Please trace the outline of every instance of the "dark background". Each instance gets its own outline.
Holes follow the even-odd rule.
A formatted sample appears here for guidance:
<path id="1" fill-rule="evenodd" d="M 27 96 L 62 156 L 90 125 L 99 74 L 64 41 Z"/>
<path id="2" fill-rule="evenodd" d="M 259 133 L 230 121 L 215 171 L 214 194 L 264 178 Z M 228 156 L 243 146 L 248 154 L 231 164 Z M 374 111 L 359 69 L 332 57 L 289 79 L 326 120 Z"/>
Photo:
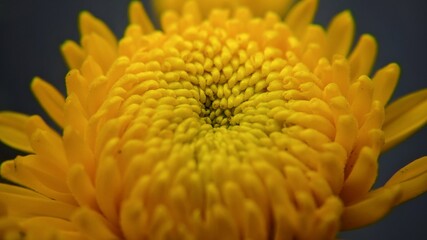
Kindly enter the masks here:
<path id="1" fill-rule="evenodd" d="M 45 115 L 33 97 L 29 88 L 30 80 L 37 75 L 45 79 L 65 93 L 64 78 L 67 71 L 59 50 L 59 45 L 66 39 L 78 40 L 77 19 L 80 10 L 88 10 L 106 22 L 117 35 L 121 37 L 127 22 L 127 1 L 119 0 L 70 0 L 66 1 L 30 0 L 0 1 L 0 110 L 12 110 L 25 113 Z M 379 51 L 376 69 L 393 61 L 398 62 L 403 70 L 394 98 L 398 97 L 416 90 L 427 87 L 427 12 L 426 2 L 417 0 L 404 1 L 400 0 L 326 0 L 320 1 L 316 21 L 325 26 L 334 15 L 345 9 L 351 9 L 357 24 L 357 36 L 361 33 L 371 33 L 376 37 L 379 44 Z M 342 233 L 339 237 L 346 239 L 420 239 L 426 237 L 427 219 L 427 194 L 398 207 L 384 219 L 364 229 Z M 427 154 L 427 128 L 424 128 L 398 147 L 384 154 L 380 160 L 380 173 L 377 185 L 382 185 L 392 174 L 412 160 Z M 11 159 L 18 153 L 0 143 L 0 160 Z"/>

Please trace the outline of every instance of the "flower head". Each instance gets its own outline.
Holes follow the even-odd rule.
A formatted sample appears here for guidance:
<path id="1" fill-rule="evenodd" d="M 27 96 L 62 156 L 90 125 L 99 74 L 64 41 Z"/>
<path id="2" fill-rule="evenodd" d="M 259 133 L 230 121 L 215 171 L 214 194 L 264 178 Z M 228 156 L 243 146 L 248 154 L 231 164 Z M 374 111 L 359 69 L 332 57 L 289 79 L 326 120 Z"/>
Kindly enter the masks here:
<path id="1" fill-rule="evenodd" d="M 61 48 L 70 70 L 66 77 L 67 96 L 63 97 L 52 85 L 36 77 L 31 86 L 38 100 L 63 132 L 57 133 L 39 117 L 9 112 L 0 112 L 0 140 L 30 154 L 2 163 L 1 175 L 21 186 L 0 184 L 0 228 L 5 236 L 22 236 L 30 238 L 101 239 L 333 239 L 339 230 L 360 227 L 381 219 L 392 207 L 427 191 L 427 157 L 415 160 L 392 177 L 383 187 L 373 190 L 378 168 L 378 157 L 382 151 L 394 146 L 424 125 L 427 119 L 427 90 L 416 92 L 387 105 L 401 71 L 396 63 L 389 64 L 370 76 L 376 53 L 376 41 L 371 35 L 363 35 L 352 50 L 354 23 L 350 13 L 346 11 L 336 16 L 327 29 L 311 23 L 318 2 L 314 0 L 303 0 L 291 7 L 284 20 L 275 13 L 270 12 L 255 18 L 250 9 L 240 6 L 233 9 L 216 8 L 208 13 L 209 5 L 188 1 L 181 12 L 165 11 L 161 19 L 162 31 L 155 31 L 140 2 L 132 1 L 129 9 L 130 23 L 122 39 L 118 40 L 105 24 L 86 11 L 80 14 L 81 45 L 67 40 Z"/>

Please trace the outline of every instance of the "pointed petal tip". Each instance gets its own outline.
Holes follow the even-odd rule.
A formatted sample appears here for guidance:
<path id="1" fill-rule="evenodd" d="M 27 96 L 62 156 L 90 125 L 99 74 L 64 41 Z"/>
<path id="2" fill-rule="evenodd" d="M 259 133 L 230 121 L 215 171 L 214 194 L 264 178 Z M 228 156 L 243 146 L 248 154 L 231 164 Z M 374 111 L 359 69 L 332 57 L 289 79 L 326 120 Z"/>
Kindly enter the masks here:
<path id="1" fill-rule="evenodd" d="M 26 126 L 28 121 L 30 117 L 27 115 L 20 113 L 12 112 L 8 111 L 0 112 L 0 141 L 13 148 L 26 152 L 33 152 L 30 142 L 29 138 L 26 132 Z"/>

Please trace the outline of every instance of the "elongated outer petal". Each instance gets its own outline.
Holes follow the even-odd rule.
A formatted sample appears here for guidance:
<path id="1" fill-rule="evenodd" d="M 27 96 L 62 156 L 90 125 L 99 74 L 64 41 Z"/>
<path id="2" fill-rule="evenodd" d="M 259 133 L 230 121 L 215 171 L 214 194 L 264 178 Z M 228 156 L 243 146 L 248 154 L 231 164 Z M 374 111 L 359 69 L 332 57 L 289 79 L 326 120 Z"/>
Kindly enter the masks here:
<path id="1" fill-rule="evenodd" d="M 67 64 L 70 69 L 77 69 L 80 67 L 86 56 L 86 54 L 82 48 L 75 42 L 71 40 L 66 40 L 61 46 L 61 52 Z"/>
<path id="2" fill-rule="evenodd" d="M 41 216 L 54 217 L 64 219 L 68 219 L 76 207 L 72 205 L 68 204 L 45 197 L 33 191 L 24 188 L 6 184 L 0 184 L 0 198 L 3 203 L 8 207 L 8 212 L 12 213 L 16 216 L 22 215 L 20 216 L 36 215 Z"/>
<path id="3" fill-rule="evenodd" d="M 351 79 L 353 80 L 357 79 L 360 75 L 369 75 L 370 72 L 377 54 L 377 44 L 375 38 L 370 35 L 365 34 L 360 37 L 359 41 L 349 58 L 350 67 L 351 71 Z"/>
<path id="4" fill-rule="evenodd" d="M 300 36 L 304 33 L 306 28 L 312 20 L 314 16 L 315 12 L 317 8 L 317 0 L 305 0 L 297 3 L 290 11 L 287 15 L 285 21 L 290 27 L 296 36 Z"/>
<path id="5" fill-rule="evenodd" d="M 89 34 L 95 33 L 107 41 L 111 47 L 115 47 L 117 44 L 117 40 L 114 34 L 104 22 L 98 19 L 88 12 L 86 11 L 82 11 L 79 17 L 79 24 L 80 30 L 82 37 L 86 35 L 91 35 Z"/>
<path id="6" fill-rule="evenodd" d="M 65 100 L 61 93 L 54 87 L 52 85 L 38 77 L 35 77 L 32 82 L 31 87 L 37 99 L 41 105 L 49 115 L 59 126 L 63 127 L 64 123 L 64 114 L 63 109 L 65 102 Z"/>
<path id="7" fill-rule="evenodd" d="M 345 207 L 342 217 L 341 226 L 341 230 L 345 230 L 357 228 L 361 227 L 374 222 L 378 220 L 388 213 L 390 209 L 394 206 L 399 196 L 399 187 L 394 187 L 392 188 L 383 188 L 375 191 L 370 194 L 364 199 L 352 205 Z"/>
<path id="8" fill-rule="evenodd" d="M 58 239 L 65 240 L 86 239 L 82 234 L 78 232 L 73 224 L 67 218 L 66 220 L 50 217 L 32 217 L 27 219 L 20 222 L 20 226 L 23 230 L 17 235 L 21 237 L 22 231 L 25 231 L 25 239 L 32 240 Z M 10 238 L 13 239 L 22 239 L 19 237 L 17 238 Z"/>
<path id="9" fill-rule="evenodd" d="M 20 113 L 10 112 L 0 112 L 0 141 L 16 149 L 26 152 L 34 152 L 30 144 L 29 137 L 26 132 L 26 126 L 29 119 L 29 116 Z"/>
<path id="10" fill-rule="evenodd" d="M 327 34 L 328 40 L 329 58 L 337 54 L 344 56 L 346 56 L 348 53 L 352 44 L 355 30 L 354 21 L 350 11 L 343 11 L 343 12 L 335 16 L 331 22 L 328 27 Z"/>
<path id="11" fill-rule="evenodd" d="M 396 63 L 392 63 L 376 72 L 372 80 L 374 84 L 373 100 L 379 100 L 384 106 L 387 103 L 392 95 L 395 88 L 397 84 L 400 73 L 400 67 Z"/>
<path id="12" fill-rule="evenodd" d="M 397 204 L 399 204 L 417 196 L 427 191 L 427 155 L 412 162 L 401 169 L 397 172 L 389 179 L 385 185 L 387 187 L 398 185 L 401 190 L 401 195 Z"/>
<path id="13" fill-rule="evenodd" d="M 149 33 L 153 31 L 154 29 L 153 25 L 146 12 L 142 4 L 138 1 L 132 1 L 129 6 L 129 15 L 130 23 L 132 24 L 136 24 L 140 26 L 144 33 Z"/>
<path id="14" fill-rule="evenodd" d="M 386 115 L 385 121 L 383 129 L 385 133 L 385 144 L 383 148 L 383 151 L 387 150 L 399 143 L 411 135 L 424 125 L 427 123 L 427 89 L 424 89 L 405 96 L 399 99 L 388 106 L 385 111 Z"/>

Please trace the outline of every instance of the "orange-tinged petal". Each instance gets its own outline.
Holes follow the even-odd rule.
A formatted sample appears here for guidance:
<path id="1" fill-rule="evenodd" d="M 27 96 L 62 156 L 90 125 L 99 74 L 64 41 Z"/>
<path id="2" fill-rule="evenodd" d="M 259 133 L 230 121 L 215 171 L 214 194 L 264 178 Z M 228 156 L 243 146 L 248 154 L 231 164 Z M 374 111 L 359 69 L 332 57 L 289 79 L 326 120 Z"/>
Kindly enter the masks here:
<path id="1" fill-rule="evenodd" d="M 370 72 L 377 54 L 377 44 L 375 38 L 368 34 L 364 34 L 360 37 L 359 41 L 349 58 L 350 67 L 351 71 L 351 79 L 356 80 L 359 76 L 364 75 L 369 75 Z"/>
<path id="2" fill-rule="evenodd" d="M 41 105 L 49 115 L 59 126 L 63 127 L 64 123 L 64 113 L 63 111 L 65 100 L 61 93 L 57 89 L 47 82 L 38 77 L 35 77 L 32 82 L 31 87 L 34 94 Z"/>
<path id="3" fill-rule="evenodd" d="M 143 33 L 149 33 L 153 31 L 154 29 L 153 25 L 146 12 L 142 4 L 138 1 L 132 1 L 129 6 L 129 15 L 130 23 L 139 25 L 143 31 Z"/>
<path id="4" fill-rule="evenodd" d="M 385 144 L 383 148 L 383 152 L 387 150 L 399 143 L 410 136 L 416 131 L 426 124 L 427 120 L 427 89 L 424 89 L 405 96 L 397 100 L 386 107 L 385 114 L 386 117 L 383 129 L 385 134 Z"/>
<path id="5" fill-rule="evenodd" d="M 385 106 L 390 99 L 397 84 L 400 73 L 400 67 L 396 63 L 392 63 L 377 71 L 372 79 L 374 87 L 373 99 L 380 101 Z"/>
<path id="6" fill-rule="evenodd" d="M 397 172 L 389 179 L 385 185 L 387 187 L 398 185 L 401 190 L 401 195 L 397 204 L 399 204 L 415 197 L 427 191 L 427 157 L 425 156 L 413 161 L 401 169 Z"/>
<path id="7" fill-rule="evenodd" d="M 304 34 L 307 27 L 308 27 L 309 23 L 311 23 L 317 8 L 317 0 L 305 0 L 299 2 L 294 6 L 292 8 L 288 14 L 287 15 L 285 21 L 289 26 L 292 30 L 296 36 L 300 37 Z"/>
<path id="8" fill-rule="evenodd" d="M 26 152 L 33 152 L 29 139 L 29 137 L 26 131 L 26 127 L 30 116 L 24 114 L 12 112 L 0 112 L 0 141 L 16 149 Z"/>
<path id="9" fill-rule="evenodd" d="M 341 230 L 345 230 L 359 228 L 374 222 L 378 220 L 388 213 L 392 207 L 396 204 L 400 192 L 398 187 L 391 188 L 382 188 L 371 193 L 364 199 L 349 206 L 345 207 L 341 218 L 342 220 Z"/>
<path id="10" fill-rule="evenodd" d="M 337 54 L 344 56 L 347 56 L 353 41 L 355 29 L 354 21 L 350 11 L 347 10 L 335 16 L 331 22 L 328 27 L 327 33 L 328 43 L 329 57 L 332 57 Z"/>

